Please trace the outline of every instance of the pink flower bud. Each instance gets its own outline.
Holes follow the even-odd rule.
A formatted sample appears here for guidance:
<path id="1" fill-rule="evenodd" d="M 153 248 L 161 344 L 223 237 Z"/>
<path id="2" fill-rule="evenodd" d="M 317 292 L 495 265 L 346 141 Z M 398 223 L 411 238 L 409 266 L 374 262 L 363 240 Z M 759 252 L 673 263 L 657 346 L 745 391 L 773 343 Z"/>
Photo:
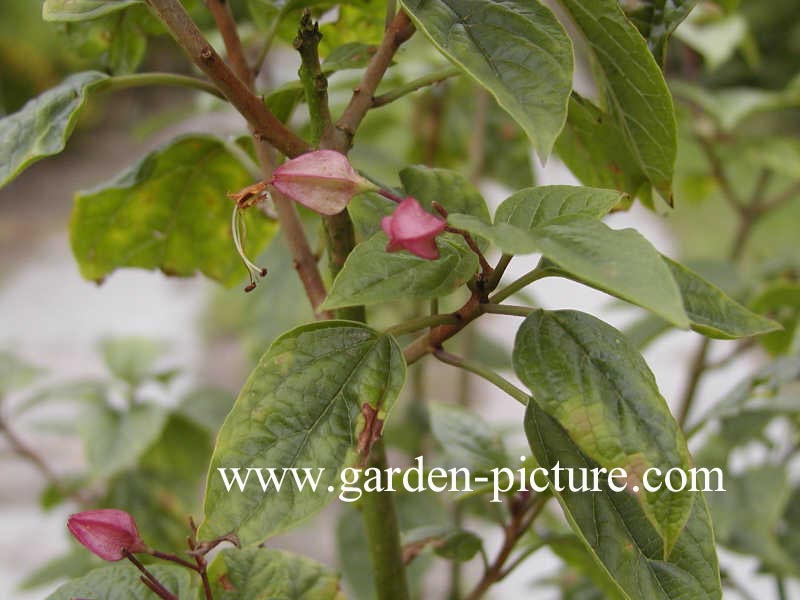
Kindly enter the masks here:
<path id="1" fill-rule="evenodd" d="M 377 187 L 356 173 L 346 157 L 341 153 L 331 150 L 318 150 L 301 155 L 284 163 L 276 169 L 270 182 L 279 192 L 314 211 L 324 215 L 333 215 L 342 211 L 354 195 L 368 191 L 378 191 Z"/>
<path id="2" fill-rule="evenodd" d="M 384 217 L 381 222 L 382 229 L 389 237 L 389 242 L 386 249 L 389 253 L 405 249 L 415 255 L 425 259 L 434 260 L 440 256 L 434 239 L 446 228 L 446 221 L 425 211 L 416 199 L 407 196 L 397 207 L 392 215 Z"/>
<path id="3" fill-rule="evenodd" d="M 125 551 L 133 553 L 146 551 L 147 547 L 140 537 L 133 517 L 125 511 L 114 509 L 100 509 L 82 512 L 70 516 L 67 525 L 70 532 L 83 546 L 102 559 L 108 561 L 117 561 L 125 558 Z"/>

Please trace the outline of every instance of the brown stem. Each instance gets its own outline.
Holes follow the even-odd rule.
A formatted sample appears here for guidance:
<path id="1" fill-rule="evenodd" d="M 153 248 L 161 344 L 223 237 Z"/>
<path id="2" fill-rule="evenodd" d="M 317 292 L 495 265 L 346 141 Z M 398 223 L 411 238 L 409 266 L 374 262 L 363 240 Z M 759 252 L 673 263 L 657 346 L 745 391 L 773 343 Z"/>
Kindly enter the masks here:
<path id="1" fill-rule="evenodd" d="M 357 129 L 366 114 L 372 106 L 375 92 L 386 71 L 389 67 L 395 54 L 401 45 L 410 38 L 414 31 L 414 27 L 407 15 L 402 11 L 397 13 L 388 27 L 381 43 L 366 69 L 361 82 L 354 90 L 351 100 L 336 125 L 332 148 L 345 153 L 350 149 Z"/>
<path id="2" fill-rule="evenodd" d="M 289 157 L 309 150 L 305 142 L 289 130 L 268 111 L 261 100 L 252 91 L 255 73 L 249 68 L 233 17 L 225 0 L 205 0 L 212 13 L 223 38 L 228 56 L 234 68 L 235 74 L 221 60 L 213 63 L 216 69 L 213 73 L 206 71 L 214 82 L 218 70 L 223 79 L 232 77 L 242 85 L 235 84 L 237 97 L 255 99 L 268 115 L 267 120 L 277 122 L 279 129 L 276 133 L 282 136 L 284 131 L 293 148 L 284 148 L 262 133 L 257 124 L 232 98 L 225 94 L 246 119 L 253 134 L 256 151 L 265 181 L 270 179 L 275 162 L 272 150 L 268 142 Z M 326 295 L 326 291 L 316 262 L 293 202 L 275 191 L 273 199 L 281 227 L 293 258 L 293 262 L 312 306 L 318 318 L 331 318 L 331 312 L 317 312 Z M 182 8 L 172 6 L 175 0 L 148 0 L 181 45 L 193 59 L 193 50 L 205 42 L 196 26 Z"/>
<path id="3" fill-rule="evenodd" d="M 183 7 L 180 0 L 147 0 L 148 4 L 176 41 L 181 46 L 191 59 L 216 85 L 222 93 L 246 119 L 257 137 L 266 141 L 290 158 L 309 151 L 309 147 L 307 143 L 288 128 L 269 111 L 261 98 L 255 95 L 248 85 L 231 70 L 209 43 Z"/>
<path id="4" fill-rule="evenodd" d="M 230 6 L 226 0 L 205 0 L 206 5 L 213 16 L 222 37 L 225 46 L 228 59 L 234 72 L 245 84 L 249 88 L 253 88 L 255 73 L 249 66 L 238 32 L 238 28 L 231 12 Z"/>
<path id="5" fill-rule="evenodd" d="M 134 555 L 126 550 L 123 550 L 125 557 L 142 573 L 144 577 L 143 581 L 147 586 L 151 590 L 164 600 L 179 600 L 177 596 L 173 594 L 162 585 L 158 580 Z"/>
<path id="6" fill-rule="evenodd" d="M 175 563 L 189 569 L 197 571 L 198 570 L 197 566 L 193 563 L 181 558 L 174 554 L 166 553 L 151 549 L 148 553 L 152 556 L 166 561 Z"/>
<path id="7" fill-rule="evenodd" d="M 504 568 L 518 541 L 531 525 L 541 512 L 549 496 L 537 495 L 531 500 L 524 500 L 515 507 L 512 503 L 512 512 L 511 519 L 504 529 L 504 541 L 495 559 L 484 573 L 481 579 L 464 600 L 477 600 L 482 597 L 491 586 L 504 578 L 511 571 Z"/>

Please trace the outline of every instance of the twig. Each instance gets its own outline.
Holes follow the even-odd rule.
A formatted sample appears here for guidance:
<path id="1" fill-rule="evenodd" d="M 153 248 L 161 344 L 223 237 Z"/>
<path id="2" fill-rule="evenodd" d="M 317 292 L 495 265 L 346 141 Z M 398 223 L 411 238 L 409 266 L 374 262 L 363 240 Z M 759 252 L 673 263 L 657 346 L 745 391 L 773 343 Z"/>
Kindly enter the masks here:
<path id="1" fill-rule="evenodd" d="M 235 74 L 245 83 L 247 87 L 252 89 L 254 81 L 254 73 L 248 64 L 235 21 L 231 12 L 230 6 L 226 0 L 205 0 L 206 5 L 212 14 L 222 37 L 226 50 L 228 59 Z"/>
<path id="2" fill-rule="evenodd" d="M 480 364 L 468 360 L 450 353 L 441 348 L 436 348 L 433 353 L 436 358 L 442 362 L 470 372 L 479 376 L 493 384 L 519 402 L 525 407 L 529 401 L 529 396 L 522 390 L 518 388 L 498 374 Z"/>
<path id="3" fill-rule="evenodd" d="M 174 86 L 194 89 L 208 93 L 222 99 L 225 98 L 214 84 L 196 77 L 171 73 L 157 72 L 146 72 L 112 77 L 97 82 L 92 89 L 96 91 L 106 92 L 117 91 L 140 87 L 156 85 Z"/>
<path id="4" fill-rule="evenodd" d="M 434 314 L 409 320 L 385 329 L 385 333 L 395 336 L 399 336 L 404 334 L 411 333 L 434 326 L 446 324 L 454 324 L 459 322 L 459 317 L 449 314 Z"/>
<path id="5" fill-rule="evenodd" d="M 729 204 L 737 213 L 741 213 L 745 206 L 734 189 L 728 177 L 723 164 L 717 153 L 712 142 L 704 136 L 699 135 L 696 139 L 703 150 L 706 156 L 710 166 L 712 174 L 719 184 L 725 199 Z"/>
<path id="6" fill-rule="evenodd" d="M 464 600 L 477 600 L 482 597 L 491 586 L 504 578 L 512 570 L 504 568 L 520 537 L 524 534 L 541 512 L 550 496 L 540 495 L 535 495 L 531 501 L 526 498 L 515 506 L 512 502 L 512 514 L 510 522 L 504 528 L 504 541 L 495 559 L 483 575 L 481 579 Z"/>
<path id="7" fill-rule="evenodd" d="M 677 417 L 677 421 L 681 427 L 685 426 L 694 401 L 699 384 L 706 369 L 706 359 L 710 344 L 710 338 L 704 337 L 701 342 L 692 358 L 688 379 L 679 403 L 679 411 Z"/>
<path id="8" fill-rule="evenodd" d="M 310 149 L 304 141 L 287 128 L 269 112 L 261 99 L 256 96 L 252 90 L 254 75 L 247 65 L 232 15 L 227 7 L 218 7 L 222 0 L 208 0 L 208 4 L 213 13 L 226 45 L 226 49 L 238 73 L 232 72 L 212 49 L 181 5 L 175 0 L 147 0 L 178 42 L 196 63 L 216 82 L 232 80 L 232 88 L 225 95 L 246 119 L 253 134 L 256 151 L 261 166 L 264 179 L 270 179 L 274 165 L 274 158 L 267 142 L 288 156 L 293 157 Z M 317 318 L 332 318 L 331 312 L 319 312 L 318 308 L 326 296 L 326 290 L 316 262 L 293 202 L 276 191 L 272 197 L 281 227 L 293 258 L 293 262 Z M 263 133 L 266 125 L 269 129 L 270 135 Z M 259 106 L 249 108 L 253 102 Z"/>
<path id="9" fill-rule="evenodd" d="M 85 506 L 90 503 L 91 499 L 83 494 L 81 490 L 70 490 L 61 480 L 40 454 L 24 441 L 10 425 L 4 417 L 0 415 L 0 433 L 4 434 L 12 450 L 15 454 L 31 463 L 41 474 L 48 484 L 52 486 L 60 495 L 72 498 L 78 505 Z"/>
<path id="10" fill-rule="evenodd" d="M 376 108 L 384 106 L 420 89 L 429 86 L 439 84 L 447 79 L 461 74 L 461 70 L 456 67 L 448 67 L 422 76 L 394 89 L 373 98 L 372 104 L 372 108 Z"/>
<path id="11" fill-rule="evenodd" d="M 312 20 L 310 9 L 305 9 L 300 24 L 297 36 L 294 41 L 294 47 L 299 52 L 301 59 L 301 66 L 298 74 L 304 89 L 307 103 L 312 134 L 312 145 L 316 145 L 323 139 L 330 140 L 332 135 L 332 124 L 328 100 L 328 83 L 327 78 L 321 67 L 318 49 L 319 44 L 322 38 L 318 24 Z"/>
<path id="12" fill-rule="evenodd" d="M 532 283 L 546 277 L 553 275 L 554 271 L 548 268 L 537 267 L 527 273 L 504 288 L 500 290 L 490 297 L 490 302 L 498 304 L 509 297 L 512 296 Z"/>
<path id="13" fill-rule="evenodd" d="M 537 309 L 529 307 L 489 303 L 485 303 L 481 305 L 484 313 L 495 314 L 522 317 L 524 318 Z"/>
<path id="14" fill-rule="evenodd" d="M 158 580 L 133 554 L 123 549 L 123 553 L 128 560 L 142 573 L 144 577 L 143 581 L 147 586 L 151 590 L 164 600 L 179 600 L 177 596 L 173 594 L 162 585 Z"/>
<path id="15" fill-rule="evenodd" d="M 246 119 L 258 137 L 268 142 L 288 157 L 294 157 L 309 150 L 308 144 L 277 119 L 269 110 L 264 103 L 225 63 L 202 34 L 179 0 L 147 0 L 148 4 L 170 33 L 191 59 L 216 85 L 219 90 Z"/>
<path id="16" fill-rule="evenodd" d="M 359 85 L 354 89 L 352 98 L 336 125 L 332 148 L 346 153 L 351 147 L 357 128 L 373 104 L 375 90 L 389 67 L 395 54 L 401 45 L 410 38 L 414 31 L 414 27 L 407 15 L 402 11 L 397 13 L 389 26 L 380 45 L 370 61 L 368 66 Z"/>

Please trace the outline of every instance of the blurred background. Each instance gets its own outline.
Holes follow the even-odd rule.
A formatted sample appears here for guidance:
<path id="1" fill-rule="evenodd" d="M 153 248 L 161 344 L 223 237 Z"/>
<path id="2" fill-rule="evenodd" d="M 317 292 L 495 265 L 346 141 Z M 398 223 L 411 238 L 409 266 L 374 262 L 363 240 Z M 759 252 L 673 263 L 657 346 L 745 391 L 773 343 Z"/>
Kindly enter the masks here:
<path id="1" fill-rule="evenodd" d="M 71 545 L 65 527 L 66 516 L 85 503 L 124 507 L 146 524 L 150 538 L 175 546 L 185 537 L 184 517 L 197 510 L 204 470 L 215 432 L 255 360 L 276 335 L 311 317 L 279 237 L 260 258 L 272 273 L 251 295 L 198 278 L 180 279 L 142 270 L 120 269 L 99 285 L 81 278 L 70 247 L 69 228 L 74 193 L 104 183 L 177 134 L 200 132 L 232 137 L 246 133 L 239 118 L 219 102 L 182 90 L 149 87 L 91 99 L 64 154 L 37 163 L 0 192 L 0 423 L 6 435 L 0 441 L 0 598 L 43 599 L 63 578 L 83 572 L 93 564 L 88 553 Z M 735 342 L 712 343 L 707 362 L 720 364 L 700 380 L 693 415 L 700 416 L 772 355 L 794 355 L 800 295 L 797 279 L 800 194 L 792 191 L 800 177 L 800 7 L 795 0 L 702 3 L 672 41 L 668 71 L 692 103 L 679 104 L 681 131 L 675 211 L 650 210 L 639 204 L 608 219 L 612 228 L 636 227 L 665 254 L 682 259 L 735 296 L 780 319 L 787 329 L 779 336 L 742 348 Z M 0 6 L 0 115 L 9 115 L 72 72 L 89 69 L 122 73 L 138 69 L 191 73 L 188 62 L 142 13 L 83 23 L 45 23 L 39 1 L 19 1 Z M 453 81 L 426 90 L 368 117 L 353 155 L 355 164 L 389 183 L 397 183 L 397 169 L 415 161 L 460 169 L 471 126 L 468 112 L 477 95 L 467 82 Z M 637 338 L 667 400 L 676 408 L 690 380 L 689 367 L 702 339 L 694 333 L 664 330 L 629 306 L 566 280 L 548 279 L 536 284 L 528 300 L 547 308 L 576 308 L 598 315 Z M 414 437 L 414 408 L 418 399 L 469 403 L 503 434 L 511 455 L 525 448 L 519 407 L 481 380 L 460 377 L 428 360 L 406 389 L 398 425 L 388 433 L 394 464 L 404 464 L 422 442 Z M 525 140 L 499 116 L 492 126 L 481 189 L 494 207 L 513 189 L 532 184 L 579 183 L 557 157 L 543 166 L 533 158 Z M 738 227 L 712 165 L 695 138 L 716 109 L 730 127 L 718 136 L 718 148 L 735 188 L 745 196 L 768 168 L 770 190 L 792 196 L 757 224 L 735 264 L 727 258 Z M 295 534 L 271 540 L 269 545 L 296 550 L 343 569 L 356 598 L 366 591 L 355 564 L 358 521 L 336 502 Z M 733 540 L 720 551 L 724 570 L 737 585 L 730 598 L 777 598 L 771 570 L 780 562 L 770 540 L 757 548 Z M 545 549 L 492 591 L 492 598 L 562 598 L 570 581 L 553 554 Z M 502 364 L 516 333 L 509 319 L 485 317 L 472 337 L 473 350 Z M 288 43 L 293 29 L 287 25 L 269 56 L 262 83 L 273 89 L 296 79 L 297 58 Z M 354 22 L 369 36 L 375 11 L 356 12 L 324 12 L 323 31 L 332 47 L 358 37 Z M 775 447 L 794 446 L 798 439 L 792 423 L 772 424 L 760 444 L 731 459 L 738 470 L 768 459 Z M 411 44 L 390 76 L 395 83 L 414 78 L 438 61 L 420 44 Z M 115 439 L 121 417 L 113 408 L 140 397 L 156 408 L 137 417 L 137 442 Z M 784 503 L 752 526 L 781 535 L 798 473 L 787 468 Z M 428 556 L 418 570 L 425 571 L 422 597 L 442 597 L 447 573 L 443 562 Z M 332 98 L 341 104 L 360 72 L 344 71 L 331 77 Z M 264 15 L 266 0 L 233 3 L 237 15 Z M 515 149 L 513 164 L 493 164 L 491 144 Z M 514 259 L 507 277 L 520 276 L 535 265 L 536 256 Z M 376 321 L 390 323 L 419 307 L 399 306 L 395 312 L 374 315 Z M 266 25 L 245 16 L 245 38 L 258 38 Z M 123 53 L 108 40 L 129 27 L 131 41 Z M 499 544 L 499 536 L 489 523 L 476 519 L 474 527 Z M 182 457 L 166 471 L 159 457 L 168 452 Z M 406 513 L 420 512 L 422 499 L 404 499 Z M 787 598 L 800 598 L 800 586 L 788 581 Z M 211 22 L 201 7 L 189 4 L 202 24 Z M 476 560 L 465 567 L 468 580 L 480 571 Z M 749 95 L 732 100 L 721 95 L 732 90 Z M 697 99 L 697 87 L 714 97 Z M 303 109 L 293 119 L 303 128 Z"/>

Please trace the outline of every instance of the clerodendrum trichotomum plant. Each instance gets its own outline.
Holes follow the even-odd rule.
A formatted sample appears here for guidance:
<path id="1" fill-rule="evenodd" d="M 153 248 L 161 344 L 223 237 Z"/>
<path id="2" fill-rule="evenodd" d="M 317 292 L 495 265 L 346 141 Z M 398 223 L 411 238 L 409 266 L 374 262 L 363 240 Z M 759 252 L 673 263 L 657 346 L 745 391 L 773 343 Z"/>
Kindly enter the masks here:
<path id="1" fill-rule="evenodd" d="M 7 411 L 0 422 L 14 452 L 33 462 L 49 480 L 46 505 L 69 501 L 76 507 L 67 528 L 80 545 L 32 576 L 29 585 L 70 577 L 50 598 L 279 599 L 365 599 L 538 597 L 546 588 L 566 599 L 699 600 L 746 593 L 740 578 L 718 564 L 717 548 L 751 555 L 783 599 L 800 573 L 800 491 L 790 474 L 800 439 L 800 343 L 800 263 L 796 252 L 800 191 L 798 4 L 792 0 L 442 0 L 44 0 L 41 12 L 57 34 L 92 52 L 93 69 L 73 74 L 0 119 L 0 185 L 8 184 L 32 163 L 63 150 L 83 110 L 133 87 L 184 87 L 193 111 L 239 113 L 239 131 L 228 137 L 192 132 L 167 142 L 111 181 L 76 195 L 70 225 L 71 246 L 82 276 L 98 283 L 122 268 L 157 269 L 172 277 L 202 274 L 237 292 L 223 296 L 224 325 L 260 357 L 232 405 L 220 393 L 202 389 L 168 408 L 146 400 L 145 386 L 169 386 L 173 374 L 155 368 L 160 349 L 145 340 L 108 340 L 102 349 L 112 380 L 72 384 L 62 391 L 30 391 L 31 405 L 58 394 L 80 399 L 88 468 L 81 477 L 62 479 L 17 435 Z M 669 407 L 640 351 L 671 329 L 699 333 L 689 360 L 683 390 Z M 558 277 L 603 292 L 639 315 L 623 332 L 586 313 L 554 305 L 537 281 Z M 338 550 L 331 566 L 263 543 L 302 524 L 330 504 L 338 505 L 315 524 L 335 530 Z M 672 226 L 691 267 L 666 257 L 636 230 L 610 227 L 603 219 L 641 205 L 637 214 Z M 716 402 L 695 403 L 705 375 L 733 364 L 738 385 Z M 0 392 L 29 385 L 38 370 L 4 353 L 0 370 Z M 581 185 L 536 185 L 533 165 L 563 161 Z M 524 417 L 501 429 L 480 418 L 503 401 L 524 406 Z M 434 370 L 459 391 L 456 402 L 438 403 L 423 369 Z M 490 401 L 471 397 L 461 373 L 475 374 L 500 389 Z M 517 330 L 512 352 L 490 339 L 479 320 Z M 495 587 L 511 573 L 529 574 L 515 591 Z M 538 556 L 558 556 L 561 570 L 542 570 Z M 510 272 L 533 257 L 535 268 Z"/>

